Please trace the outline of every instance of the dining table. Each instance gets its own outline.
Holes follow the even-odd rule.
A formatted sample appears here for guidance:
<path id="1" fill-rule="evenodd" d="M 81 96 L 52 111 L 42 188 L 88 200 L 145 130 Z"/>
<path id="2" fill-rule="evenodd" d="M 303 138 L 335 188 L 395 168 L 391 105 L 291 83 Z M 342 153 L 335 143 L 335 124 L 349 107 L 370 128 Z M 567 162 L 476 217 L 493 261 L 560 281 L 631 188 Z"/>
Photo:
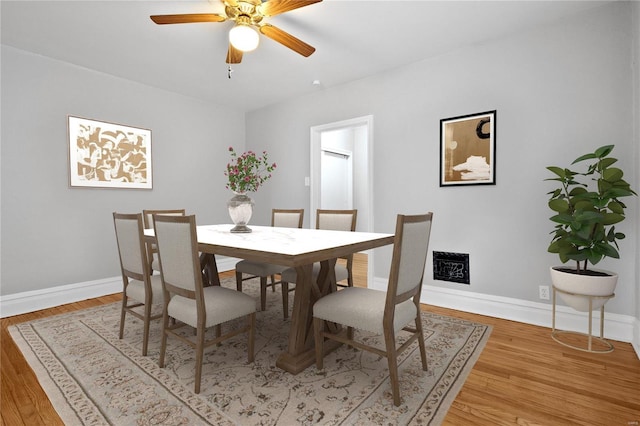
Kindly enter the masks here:
<path id="1" fill-rule="evenodd" d="M 313 332 L 313 304 L 323 296 L 337 290 L 334 268 L 337 258 L 383 246 L 393 244 L 394 235 L 386 233 L 358 232 L 264 226 L 250 226 L 252 232 L 242 233 L 231 233 L 232 224 L 197 225 L 198 248 L 201 254 L 201 264 L 206 285 L 220 285 L 215 258 L 216 255 L 233 257 L 258 262 L 275 264 L 295 268 L 297 275 L 290 324 L 287 350 L 279 355 L 276 361 L 276 366 L 292 374 L 298 374 L 315 362 L 315 354 Z M 148 242 L 155 242 L 154 229 L 146 229 L 144 233 Z M 314 263 L 320 263 L 320 271 L 315 281 L 312 273 Z M 327 343 L 325 351 L 329 352 L 339 345 Z"/>

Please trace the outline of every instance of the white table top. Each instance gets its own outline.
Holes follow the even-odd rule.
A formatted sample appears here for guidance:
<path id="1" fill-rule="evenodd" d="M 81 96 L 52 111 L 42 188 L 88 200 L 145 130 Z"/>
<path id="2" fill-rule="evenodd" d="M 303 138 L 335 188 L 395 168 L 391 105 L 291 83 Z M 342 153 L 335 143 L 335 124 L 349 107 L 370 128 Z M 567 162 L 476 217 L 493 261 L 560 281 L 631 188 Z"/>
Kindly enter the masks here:
<path id="1" fill-rule="evenodd" d="M 249 233 L 234 233 L 228 232 L 234 225 L 207 225 L 197 227 L 198 239 L 199 243 L 228 246 L 288 255 L 296 255 L 334 248 L 338 246 L 349 245 L 394 236 L 391 234 L 322 230 L 298 228 L 287 228 L 264 226 L 250 226 L 253 232 Z"/>
<path id="2" fill-rule="evenodd" d="M 231 233 L 232 224 L 197 226 L 197 234 L 199 246 L 202 251 L 218 254 L 251 259 L 258 261 L 261 255 L 277 256 L 283 261 L 283 265 L 297 265 L 306 263 L 310 260 L 317 261 L 343 256 L 356 252 L 392 243 L 393 234 L 308 229 L 300 228 L 286 228 L 266 226 L 250 226 L 252 233 Z M 153 229 L 146 229 L 145 236 L 154 236 Z"/>

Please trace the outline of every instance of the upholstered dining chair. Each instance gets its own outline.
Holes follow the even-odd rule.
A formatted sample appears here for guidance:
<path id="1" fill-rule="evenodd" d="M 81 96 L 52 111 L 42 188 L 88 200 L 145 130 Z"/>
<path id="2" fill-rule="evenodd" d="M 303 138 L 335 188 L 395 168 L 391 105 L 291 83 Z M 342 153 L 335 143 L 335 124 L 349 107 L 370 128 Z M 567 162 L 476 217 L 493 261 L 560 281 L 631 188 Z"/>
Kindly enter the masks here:
<path id="1" fill-rule="evenodd" d="M 266 295 L 267 287 L 271 287 L 275 292 L 275 286 L 282 281 L 276 281 L 275 275 L 280 275 L 287 267 L 279 265 L 242 260 L 237 263 L 235 267 L 236 273 L 236 285 L 238 291 L 242 291 L 243 281 L 258 277 L 260 278 L 260 292 L 261 310 L 266 310 Z M 304 215 L 304 209 L 272 209 L 271 226 L 279 227 L 302 228 Z M 282 291 L 282 297 L 284 318 L 288 318 L 288 292 Z M 270 277 L 270 282 L 269 284 L 266 277 Z"/>
<path id="2" fill-rule="evenodd" d="M 126 312 L 143 321 L 143 340 L 142 355 L 147 356 L 150 320 L 161 318 L 161 314 L 152 315 L 152 305 L 162 305 L 162 283 L 159 275 L 152 276 L 147 259 L 146 249 L 144 241 L 142 214 L 122 214 L 114 212 L 113 217 L 120 262 L 123 285 L 121 317 L 119 334 L 119 338 L 123 339 Z"/>
<path id="3" fill-rule="evenodd" d="M 413 341 L 417 340 L 420 352 L 423 370 L 427 370 L 427 360 L 419 305 L 433 214 L 429 213 L 420 215 L 398 215 L 387 292 L 367 288 L 353 287 L 331 293 L 319 299 L 313 306 L 313 318 L 316 361 L 316 365 L 319 370 L 323 370 L 323 345 L 325 339 L 331 339 L 387 358 L 394 403 L 397 407 L 401 404 L 397 358 Z M 357 341 L 354 336 L 354 329 L 364 330 L 384 336 L 384 349 L 369 345 L 362 341 Z M 339 324 L 347 327 L 346 335 L 343 330 L 325 331 L 325 321 Z M 396 335 L 402 330 L 412 334 L 401 346 L 396 347 Z M 416 326 L 410 326 L 413 321 Z"/>
<path id="4" fill-rule="evenodd" d="M 357 209 L 343 210 L 336 210 L 318 209 L 316 213 L 316 229 L 348 231 L 355 231 L 357 218 Z M 335 264 L 335 270 L 336 284 L 347 279 L 347 285 L 335 284 L 341 287 L 353 287 L 353 275 L 352 271 L 353 263 L 353 255 L 350 255 L 345 258 L 346 264 L 338 263 Z M 282 291 L 284 295 L 293 290 L 289 288 L 289 283 L 295 283 L 297 279 L 297 274 L 294 268 L 287 268 L 281 273 Z M 312 276 L 315 281 L 320 271 L 320 263 L 313 264 Z"/>
<path id="5" fill-rule="evenodd" d="M 164 297 L 163 318 L 163 329 L 159 359 L 159 367 L 164 367 L 168 335 L 173 336 L 194 348 L 196 356 L 195 363 L 195 377 L 194 392 L 200 394 L 200 389 L 204 349 L 240 334 L 247 333 L 247 350 L 249 363 L 254 361 L 254 347 L 256 303 L 252 297 L 234 290 L 218 286 L 203 287 L 203 283 L 198 250 L 195 215 L 181 216 L 154 215 L 153 216 Z M 222 324 L 243 317 L 247 320 L 222 334 Z M 187 333 L 182 334 L 175 331 L 182 326 L 190 326 L 195 328 L 195 338 Z M 211 327 L 215 327 L 215 336 L 209 340 L 205 340 L 205 331 Z M 170 318 L 177 320 L 170 324 Z"/>
<path id="6" fill-rule="evenodd" d="M 187 213 L 185 209 L 170 209 L 158 210 L 144 209 L 143 214 L 144 225 L 145 229 L 153 229 L 153 214 L 159 214 L 173 216 L 183 216 Z M 157 257 L 157 246 L 153 243 L 147 243 L 147 251 L 148 261 L 151 268 L 151 272 L 155 271 L 159 271 L 159 267 Z"/>

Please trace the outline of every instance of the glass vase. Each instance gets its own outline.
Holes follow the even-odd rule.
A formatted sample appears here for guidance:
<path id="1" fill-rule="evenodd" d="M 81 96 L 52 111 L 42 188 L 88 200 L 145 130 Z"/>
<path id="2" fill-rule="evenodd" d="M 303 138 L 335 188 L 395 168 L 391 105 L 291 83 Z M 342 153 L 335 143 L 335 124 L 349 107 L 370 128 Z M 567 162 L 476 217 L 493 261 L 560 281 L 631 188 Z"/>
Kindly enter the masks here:
<path id="1" fill-rule="evenodd" d="M 250 233 L 252 231 L 247 225 L 252 215 L 254 202 L 250 197 L 243 193 L 234 192 L 235 195 L 227 202 L 228 209 L 230 217 L 235 226 L 229 231 L 233 233 Z"/>

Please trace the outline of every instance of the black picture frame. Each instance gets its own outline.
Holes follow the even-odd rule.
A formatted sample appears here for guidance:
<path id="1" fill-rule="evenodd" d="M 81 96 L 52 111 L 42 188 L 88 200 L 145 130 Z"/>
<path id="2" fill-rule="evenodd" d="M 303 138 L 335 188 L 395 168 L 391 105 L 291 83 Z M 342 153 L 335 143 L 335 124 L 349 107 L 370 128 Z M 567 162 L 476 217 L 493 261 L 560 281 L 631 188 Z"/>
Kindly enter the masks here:
<path id="1" fill-rule="evenodd" d="M 496 185 L 496 122 L 497 110 L 459 116 L 440 120 L 440 186 Z"/>

